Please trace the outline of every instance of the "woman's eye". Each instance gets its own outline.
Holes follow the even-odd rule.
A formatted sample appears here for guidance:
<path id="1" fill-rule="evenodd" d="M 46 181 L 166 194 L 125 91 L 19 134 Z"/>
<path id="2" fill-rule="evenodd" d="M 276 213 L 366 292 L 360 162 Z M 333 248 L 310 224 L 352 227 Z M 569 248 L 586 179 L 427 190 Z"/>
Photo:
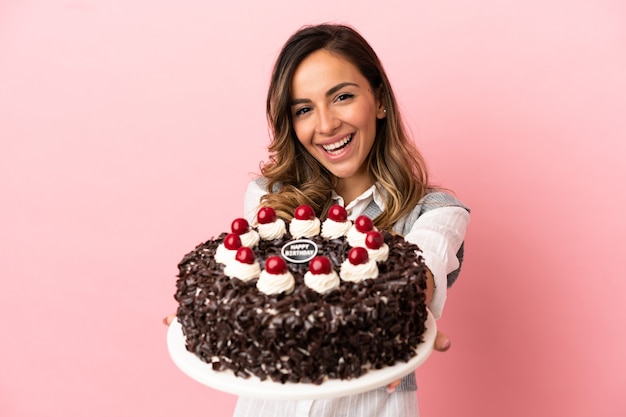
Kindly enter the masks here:
<path id="1" fill-rule="evenodd" d="M 341 94 L 337 97 L 337 101 L 344 101 L 349 99 L 355 96 L 353 94 L 345 93 L 344 94 Z"/>
<path id="2" fill-rule="evenodd" d="M 307 107 L 302 107 L 304 108 L 297 109 L 294 114 L 296 115 L 294 116 L 300 116 L 305 114 L 309 112 L 311 109 Z"/>

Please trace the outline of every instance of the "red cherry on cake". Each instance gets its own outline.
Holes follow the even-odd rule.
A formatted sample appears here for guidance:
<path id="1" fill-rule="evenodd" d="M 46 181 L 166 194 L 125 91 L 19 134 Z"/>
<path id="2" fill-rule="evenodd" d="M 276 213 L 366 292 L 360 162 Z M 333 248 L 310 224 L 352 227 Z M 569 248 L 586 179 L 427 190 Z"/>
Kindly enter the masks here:
<path id="1" fill-rule="evenodd" d="M 369 217 L 364 215 L 360 215 L 356 220 L 355 222 L 355 226 L 358 231 L 362 233 L 366 233 L 372 230 L 374 226 L 372 221 Z"/>
<path id="2" fill-rule="evenodd" d="M 365 244 L 367 248 L 372 249 L 379 249 L 384 243 L 384 239 L 382 234 L 378 231 L 373 230 L 368 232 L 367 233 L 365 239 Z"/>
<path id="3" fill-rule="evenodd" d="M 328 212 L 328 218 L 336 222 L 343 222 L 347 221 L 347 216 L 348 218 L 347 212 L 344 207 L 343 207 L 339 205 L 334 205 L 332 206 L 331 206 Z"/>
<path id="4" fill-rule="evenodd" d="M 296 208 L 294 214 L 295 218 L 299 220 L 313 220 L 315 217 L 315 213 L 313 209 L 309 206 L 307 205 L 301 205 Z"/>
<path id="5" fill-rule="evenodd" d="M 328 274 L 332 272 L 332 266 L 330 261 L 327 257 L 321 256 L 317 256 L 311 260 L 309 265 L 309 269 L 311 273 L 316 275 L 323 274 Z"/>
<path id="6" fill-rule="evenodd" d="M 271 256 L 266 259 L 265 266 L 265 270 L 269 273 L 275 275 L 284 274 L 287 270 L 287 266 L 285 261 L 279 256 Z"/>
<path id="7" fill-rule="evenodd" d="M 274 209 L 270 207 L 263 207 L 258 211 L 257 216 L 257 220 L 259 224 L 267 224 L 275 222 L 277 217 Z"/>
<path id="8" fill-rule="evenodd" d="M 230 250 L 235 250 L 241 247 L 242 244 L 239 235 L 235 233 L 229 233 L 225 238 L 223 244 L 224 242 L 224 247 L 225 247 Z"/>
<path id="9" fill-rule="evenodd" d="M 368 262 L 369 257 L 368 253 L 366 249 L 362 247 L 354 247 L 350 249 L 348 254 L 348 258 L 351 264 L 356 265 L 364 264 Z"/>
<path id="10" fill-rule="evenodd" d="M 237 249 L 237 253 L 236 254 L 235 259 L 242 263 L 249 264 L 253 264 L 255 260 L 253 251 L 249 248 L 244 246 Z"/>
<path id="11" fill-rule="evenodd" d="M 248 232 L 249 230 L 249 224 L 246 219 L 242 218 L 237 218 L 232 222 L 231 227 L 232 233 L 234 233 L 240 235 Z"/>

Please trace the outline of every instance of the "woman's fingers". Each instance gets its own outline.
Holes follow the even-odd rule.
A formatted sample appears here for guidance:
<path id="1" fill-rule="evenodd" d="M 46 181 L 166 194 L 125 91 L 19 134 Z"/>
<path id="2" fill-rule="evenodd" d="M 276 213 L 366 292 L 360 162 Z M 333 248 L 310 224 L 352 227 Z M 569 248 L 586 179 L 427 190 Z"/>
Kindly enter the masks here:
<path id="1" fill-rule="evenodd" d="M 396 388 L 400 385 L 401 381 L 399 378 L 398 380 L 394 381 L 391 383 L 387 385 L 387 392 L 390 394 L 394 392 Z"/>
<path id="2" fill-rule="evenodd" d="M 437 333 L 434 345 L 434 349 L 438 351 L 443 352 L 447 351 L 450 347 L 451 346 L 451 342 L 447 335 L 438 330 Z"/>
<path id="3" fill-rule="evenodd" d="M 169 326 L 173 321 L 176 317 L 176 313 L 173 313 L 163 318 L 163 322 L 164 324 Z"/>

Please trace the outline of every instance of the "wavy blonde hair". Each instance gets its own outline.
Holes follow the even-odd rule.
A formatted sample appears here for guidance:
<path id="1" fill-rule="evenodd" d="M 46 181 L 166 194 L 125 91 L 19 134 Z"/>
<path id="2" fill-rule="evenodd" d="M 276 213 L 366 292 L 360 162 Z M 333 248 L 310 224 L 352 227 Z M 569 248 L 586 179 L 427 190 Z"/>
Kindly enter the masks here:
<path id="1" fill-rule="evenodd" d="M 331 196 L 337 178 L 320 164 L 301 144 L 294 131 L 291 108 L 291 83 L 294 72 L 303 59 L 315 51 L 323 49 L 345 58 L 359 69 L 387 110 L 386 118 L 377 120 L 376 136 L 367 161 L 371 178 L 376 182 L 385 202 L 385 209 L 374 221 L 378 228 L 390 229 L 401 217 L 410 212 L 426 192 L 429 186 L 427 168 L 423 158 L 409 138 L 398 110 L 397 102 L 383 67 L 375 52 L 362 36 L 350 26 L 331 24 L 304 27 L 291 36 L 283 47 L 275 63 L 267 96 L 266 109 L 271 138 L 269 160 L 261 165 L 261 174 L 267 179 L 269 193 L 262 198 L 261 205 L 272 206 L 280 217 L 290 220 L 297 205 L 309 204 L 320 218 L 325 218 L 328 210 L 332 203 Z"/>

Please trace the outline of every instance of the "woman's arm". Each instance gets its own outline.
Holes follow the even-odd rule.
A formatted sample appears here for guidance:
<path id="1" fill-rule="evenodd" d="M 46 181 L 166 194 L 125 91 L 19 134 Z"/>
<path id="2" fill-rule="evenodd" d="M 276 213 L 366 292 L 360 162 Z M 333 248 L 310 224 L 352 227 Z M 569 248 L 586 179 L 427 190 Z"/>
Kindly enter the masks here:
<path id="1" fill-rule="evenodd" d="M 436 319 L 440 318 L 445 304 L 447 288 L 447 275 L 461 267 L 457 254 L 464 240 L 467 227 L 470 218 L 469 213 L 466 209 L 459 207 L 442 207 L 427 211 L 416 220 L 411 229 L 405 236 L 406 240 L 419 246 L 423 253 L 425 263 L 432 273 L 434 286 L 431 300 L 429 307 Z"/>

